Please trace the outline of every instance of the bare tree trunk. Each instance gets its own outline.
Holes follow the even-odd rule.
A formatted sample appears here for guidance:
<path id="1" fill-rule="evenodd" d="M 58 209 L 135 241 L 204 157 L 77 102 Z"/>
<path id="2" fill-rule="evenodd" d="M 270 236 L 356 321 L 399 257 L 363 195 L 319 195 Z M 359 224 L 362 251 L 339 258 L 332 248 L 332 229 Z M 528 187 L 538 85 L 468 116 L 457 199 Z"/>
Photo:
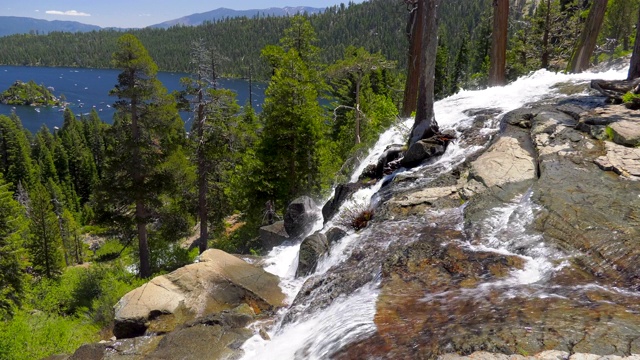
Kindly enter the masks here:
<path id="1" fill-rule="evenodd" d="M 542 43 L 542 47 L 541 67 L 547 69 L 549 66 L 549 38 L 551 23 L 550 25 L 551 9 L 551 0 L 546 0 L 546 6 L 545 25 Z"/>
<path id="2" fill-rule="evenodd" d="M 136 221 L 138 233 L 139 247 L 139 255 L 140 263 L 139 276 L 142 278 L 148 278 L 151 276 L 150 259 L 150 254 L 148 242 L 148 237 L 146 225 L 146 212 L 144 204 L 140 199 L 136 203 Z"/>
<path id="3" fill-rule="evenodd" d="M 418 91 L 420 75 L 420 69 L 422 49 L 422 36 L 424 25 L 424 16 L 425 8 L 423 0 L 418 0 L 417 5 L 412 11 L 409 21 L 408 28 L 410 47 L 408 57 L 408 69 L 403 102 L 403 106 L 401 114 L 402 117 L 409 117 L 417 107 Z"/>
<path id="4" fill-rule="evenodd" d="M 500 86 L 506 84 L 506 59 L 507 37 L 508 26 L 509 4 L 509 0 L 493 0 L 493 28 L 491 54 L 491 63 L 488 82 L 489 86 Z"/>
<path id="5" fill-rule="evenodd" d="M 577 45 L 572 56 L 569 66 L 568 71 L 574 73 L 578 73 L 586 70 L 589 66 L 590 57 L 595 49 L 598 36 L 602 27 L 603 22 L 607 6 L 607 0 L 594 0 L 585 23 L 583 30 L 581 34 Z"/>
<path id="6" fill-rule="evenodd" d="M 203 97 L 203 93 L 204 89 L 200 89 L 198 93 L 198 101 L 197 120 L 199 123 L 198 130 L 198 138 L 200 142 L 197 149 L 198 175 L 198 209 L 200 221 L 200 238 L 198 243 L 199 247 L 199 253 L 201 254 L 207 249 L 208 235 L 208 215 L 207 192 L 207 159 L 206 159 L 203 147 L 204 137 L 204 125 L 205 119 Z"/>
<path id="7" fill-rule="evenodd" d="M 640 77 L 640 10 L 639 15 L 638 22 L 636 26 L 636 35 L 633 52 L 630 63 L 630 65 L 627 79 L 632 80 Z"/>
<path id="8" fill-rule="evenodd" d="M 425 51 L 420 62 L 420 79 L 417 108 L 415 121 L 412 129 L 409 146 L 422 139 L 430 137 L 439 132 L 438 126 L 435 118 L 434 109 L 435 68 L 438 38 L 437 17 L 437 9 L 439 5 L 439 0 L 422 0 L 425 6 L 424 19 L 424 26 L 422 34 L 422 47 Z"/>
<path id="9" fill-rule="evenodd" d="M 356 145 L 361 143 L 360 130 L 360 96 L 361 78 L 356 81 L 356 101 L 355 122 L 355 143 Z"/>

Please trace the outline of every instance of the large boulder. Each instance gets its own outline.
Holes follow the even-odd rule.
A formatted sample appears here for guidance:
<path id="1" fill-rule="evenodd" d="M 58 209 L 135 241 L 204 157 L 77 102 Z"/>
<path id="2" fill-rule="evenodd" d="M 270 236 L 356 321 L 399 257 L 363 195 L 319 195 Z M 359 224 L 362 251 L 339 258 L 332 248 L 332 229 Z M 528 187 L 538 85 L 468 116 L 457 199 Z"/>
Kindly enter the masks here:
<path id="1" fill-rule="evenodd" d="M 202 253 L 199 263 L 188 265 L 168 274 L 156 277 L 144 285 L 126 294 L 115 307 L 115 318 L 114 335 L 118 338 L 128 338 L 142 335 L 146 332 L 164 333 L 172 331 L 176 326 L 191 320 L 246 304 L 252 307 L 256 313 L 272 310 L 283 305 L 284 295 L 279 286 L 279 278 L 236 257 L 219 250 L 212 249 Z"/>
<path id="2" fill-rule="evenodd" d="M 284 226 L 287 233 L 291 238 L 299 237 L 310 231 L 313 226 L 313 222 L 317 219 L 316 210 L 317 206 L 313 200 L 305 195 L 294 200 L 288 206 L 284 218 Z"/>
<path id="3" fill-rule="evenodd" d="M 289 239 L 289 237 L 285 229 L 284 221 L 278 221 L 273 224 L 261 227 L 259 230 L 259 238 L 261 242 L 263 249 L 269 252 L 273 247 L 280 246 L 281 244 Z"/>
<path id="4" fill-rule="evenodd" d="M 299 259 L 296 273 L 296 277 L 305 276 L 315 271 L 318 262 L 321 256 L 322 256 L 329 251 L 329 244 L 326 235 L 319 232 L 316 232 L 306 238 L 301 244 L 299 252 Z"/>
<path id="5" fill-rule="evenodd" d="M 347 236 L 347 232 L 341 229 L 342 228 L 333 227 L 332 228 L 328 230 L 325 234 L 327 239 L 328 244 L 330 247 L 335 243 L 339 241 L 343 238 Z"/>
<path id="6" fill-rule="evenodd" d="M 335 190 L 334 195 L 323 207 L 322 210 L 323 219 L 324 223 L 328 222 L 338 211 L 344 202 L 348 199 L 357 191 L 363 187 L 364 185 L 360 183 L 350 183 L 346 184 L 338 184 Z"/>

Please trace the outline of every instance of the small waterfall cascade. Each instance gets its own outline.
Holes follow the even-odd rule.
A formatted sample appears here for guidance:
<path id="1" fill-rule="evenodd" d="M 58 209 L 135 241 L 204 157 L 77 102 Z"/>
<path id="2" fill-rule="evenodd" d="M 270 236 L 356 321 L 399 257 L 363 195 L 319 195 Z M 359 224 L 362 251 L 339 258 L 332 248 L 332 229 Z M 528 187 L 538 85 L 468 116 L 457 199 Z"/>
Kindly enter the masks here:
<path id="1" fill-rule="evenodd" d="M 437 227 L 427 213 L 422 219 L 418 219 L 376 224 L 359 232 L 352 232 L 332 246 L 330 254 L 321 259 L 314 274 L 300 278 L 295 277 L 300 244 L 276 247 L 267 255 L 265 262 L 267 271 L 279 276 L 290 307 L 281 309 L 275 321 L 255 324 L 256 334 L 243 345 L 244 359 L 330 359 L 345 346 L 361 340 L 376 331 L 374 320 L 378 300 L 381 268 L 380 264 L 372 265 L 364 283 L 352 292 L 332 298 L 327 304 L 316 309 L 308 303 L 295 301 L 306 282 L 328 276 L 339 276 L 344 273 L 337 269 L 356 253 L 364 251 L 381 251 L 397 243 L 413 241 L 411 234 L 413 229 L 426 226 Z M 566 75 L 539 70 L 506 86 L 477 91 L 464 91 L 435 103 L 436 120 L 442 130 L 455 129 L 460 139 L 450 144 L 443 156 L 411 170 L 401 169 L 389 176 L 417 177 L 406 186 L 418 187 L 430 182 L 438 173 L 450 171 L 484 146 L 466 142 L 463 129 L 475 120 L 469 113 L 476 110 L 489 109 L 498 114 L 494 119 L 500 119 L 501 115 L 529 103 L 559 96 L 554 89 L 558 83 L 582 82 L 596 78 L 607 79 L 625 78 L 625 70 L 612 70 L 598 74 L 588 73 Z M 526 230 L 532 222 L 537 209 L 529 191 L 501 207 L 494 208 L 489 219 L 479 226 L 480 237 L 461 245 L 470 251 L 489 252 L 520 257 L 525 265 L 519 270 L 512 272 L 509 277 L 454 294 L 458 296 L 476 297 L 480 292 L 494 288 L 507 288 L 541 296 L 558 296 L 541 289 L 536 290 L 534 285 L 565 265 L 566 254 L 546 246 L 541 236 Z M 366 166 L 375 163 L 389 145 L 404 143 L 413 119 L 406 120 L 386 131 L 354 172 L 351 181 L 355 182 Z M 384 179 L 373 186 L 361 189 L 342 205 L 340 212 L 357 204 L 369 204 L 376 201 Z M 499 121 L 489 120 L 481 131 L 490 137 L 499 131 Z M 463 204 L 448 217 L 462 230 Z M 335 225 L 333 220 L 323 225 L 320 219 L 312 231 L 326 231 Z M 424 294 L 423 302 L 433 301 L 439 297 L 447 298 L 450 294 Z M 258 333 L 258 329 L 266 329 L 269 339 L 265 340 Z M 366 237 L 368 244 L 360 242 Z"/>

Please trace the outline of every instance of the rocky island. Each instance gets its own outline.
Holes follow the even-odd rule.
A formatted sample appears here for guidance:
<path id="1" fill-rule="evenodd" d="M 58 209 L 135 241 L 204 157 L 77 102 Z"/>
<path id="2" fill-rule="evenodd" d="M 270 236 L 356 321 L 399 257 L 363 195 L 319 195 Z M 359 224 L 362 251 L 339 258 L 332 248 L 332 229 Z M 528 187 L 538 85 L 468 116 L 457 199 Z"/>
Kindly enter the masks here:
<path id="1" fill-rule="evenodd" d="M 32 80 L 26 83 L 18 80 L 6 90 L 0 94 L 0 100 L 3 104 L 21 106 L 57 106 L 61 105 L 61 100 L 55 97 L 49 89 L 43 85 L 38 85 Z"/>

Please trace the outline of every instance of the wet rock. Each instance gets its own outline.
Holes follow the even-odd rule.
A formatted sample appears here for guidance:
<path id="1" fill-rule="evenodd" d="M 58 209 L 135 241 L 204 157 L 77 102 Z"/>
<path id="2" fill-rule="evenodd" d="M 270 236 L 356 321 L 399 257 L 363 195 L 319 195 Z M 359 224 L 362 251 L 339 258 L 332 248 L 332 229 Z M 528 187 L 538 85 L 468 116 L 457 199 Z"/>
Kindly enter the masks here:
<path id="1" fill-rule="evenodd" d="M 640 121 L 635 121 L 623 120 L 609 125 L 609 128 L 613 137 L 612 140 L 616 143 L 622 145 L 631 147 L 635 147 L 640 146 Z"/>
<path id="2" fill-rule="evenodd" d="M 305 195 L 294 200 L 288 206 L 284 218 L 284 226 L 289 237 L 294 238 L 301 236 L 310 231 L 317 216 L 315 213 L 317 206 L 313 200 Z"/>
<path id="3" fill-rule="evenodd" d="M 208 316 L 186 324 L 179 329 L 163 337 L 154 351 L 144 358 L 151 360 L 170 359 L 209 359 L 213 360 L 222 359 L 236 359 L 241 357 L 244 353 L 241 349 L 242 344 L 253 335 L 252 331 L 244 327 L 253 319 L 249 316 L 230 313 L 223 313 Z"/>
<path id="4" fill-rule="evenodd" d="M 450 140 L 455 138 L 455 134 L 448 133 L 443 137 L 439 135 L 426 139 L 419 140 L 410 147 L 400 161 L 400 163 L 403 167 L 410 168 L 420 165 L 424 161 L 437 156 L 443 155 Z"/>
<path id="5" fill-rule="evenodd" d="M 359 177 L 359 181 L 369 180 L 372 179 L 376 179 L 376 174 L 377 164 L 368 164 L 363 170 L 360 176 Z"/>
<path id="6" fill-rule="evenodd" d="M 323 219 L 324 223 L 328 222 L 338 211 L 344 202 L 349 199 L 352 195 L 360 189 L 365 186 L 361 183 L 350 183 L 346 184 L 339 184 L 336 188 L 333 197 L 323 206 L 322 211 Z"/>
<path id="7" fill-rule="evenodd" d="M 333 227 L 327 231 L 325 235 L 326 235 L 329 246 L 330 247 L 334 244 L 336 243 L 346 236 L 347 236 L 347 232 L 341 229 L 336 227 Z"/>
<path id="8" fill-rule="evenodd" d="M 261 242 L 262 246 L 265 251 L 270 251 L 274 247 L 279 246 L 286 241 L 290 239 L 285 229 L 284 225 L 284 221 L 278 221 L 273 224 L 261 227 L 259 230 L 259 238 Z"/>
<path id="9" fill-rule="evenodd" d="M 630 148 L 607 141 L 605 143 L 606 155 L 599 157 L 593 161 L 603 170 L 608 171 L 613 171 L 617 174 L 630 179 L 640 180 L 640 148 Z"/>
<path id="10" fill-rule="evenodd" d="M 329 251 L 329 245 L 326 235 L 319 232 L 317 232 L 304 239 L 300 246 L 298 265 L 296 272 L 296 277 L 302 277 L 314 272 L 320 258 Z"/>
<path id="11" fill-rule="evenodd" d="M 269 311 L 283 305 L 284 296 L 279 287 L 278 277 L 222 251 L 211 249 L 200 255 L 201 262 L 186 266 L 166 275 L 158 276 L 139 288 L 133 290 L 124 296 L 115 307 L 115 319 L 114 334 L 118 339 L 143 335 L 149 329 L 164 333 L 172 330 L 180 324 L 195 318 L 233 308 L 245 303 L 251 306 L 256 312 Z"/>
<path id="12" fill-rule="evenodd" d="M 153 351 L 162 339 L 162 336 L 148 336 L 129 339 L 123 339 L 115 341 L 87 344 L 76 350 L 69 360 L 119 360 L 146 359 L 149 354 Z"/>
<path id="13" fill-rule="evenodd" d="M 390 164 L 403 156 L 406 149 L 404 145 L 400 144 L 396 144 L 394 145 L 390 145 L 379 158 L 376 165 L 376 178 L 379 179 L 383 177 L 386 174 L 393 172 L 394 168 L 390 167 Z"/>
<path id="14" fill-rule="evenodd" d="M 536 161 L 534 156 L 529 149 L 529 137 L 523 134 L 522 135 L 506 136 L 501 137 L 486 151 L 471 163 L 469 178 L 476 180 L 488 188 L 501 188 L 508 184 L 532 183 L 537 178 L 536 173 Z"/>

